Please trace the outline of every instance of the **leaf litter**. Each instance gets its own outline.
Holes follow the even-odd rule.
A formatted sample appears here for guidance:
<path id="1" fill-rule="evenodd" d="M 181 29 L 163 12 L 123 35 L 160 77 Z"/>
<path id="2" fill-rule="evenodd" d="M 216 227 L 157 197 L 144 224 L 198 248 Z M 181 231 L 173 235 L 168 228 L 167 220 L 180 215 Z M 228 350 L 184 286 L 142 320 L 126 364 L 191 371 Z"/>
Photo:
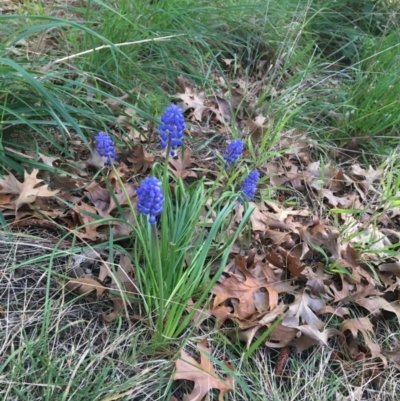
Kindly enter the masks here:
<path id="1" fill-rule="evenodd" d="M 210 307 L 196 313 L 193 320 L 198 327 L 210 318 L 215 319 L 217 328 L 226 330 L 232 339 L 244 342 L 247 348 L 279 319 L 278 323 L 262 343 L 271 348 L 293 349 L 302 352 L 317 344 L 339 347 L 342 359 L 370 358 L 399 365 L 398 351 L 383 350 L 375 337 L 376 318 L 387 315 L 400 319 L 400 259 L 395 255 L 363 252 L 368 244 L 378 238 L 378 247 L 397 247 L 399 242 L 398 230 L 400 212 L 392 208 L 382 214 L 379 200 L 383 171 L 369 166 L 367 170 L 356 163 L 346 168 L 313 161 L 313 150 L 306 140 L 295 140 L 288 144 L 288 150 L 260 165 L 259 169 L 266 181 L 264 185 L 274 188 L 272 199 L 263 197 L 253 204 L 255 209 L 251 217 L 251 247 L 245 251 L 235 247 L 231 260 L 212 290 L 214 297 Z M 93 176 L 104 162 L 93 149 L 86 161 L 78 163 L 40 155 L 47 166 L 66 162 L 70 167 L 56 180 L 45 174 L 38 180 L 38 168 L 26 173 L 20 181 L 11 173 L 0 181 L 0 209 L 4 215 L 18 222 L 25 218 L 54 221 L 74 233 L 78 241 L 95 245 L 108 239 L 110 230 L 115 238 L 132 234 L 132 226 L 116 220 L 104 225 L 102 218 L 119 217 L 118 203 L 131 225 L 133 221 L 128 205 L 136 205 L 137 174 L 144 174 L 163 156 L 150 151 L 142 142 L 127 151 L 121 151 L 116 165 L 123 188 L 111 170 L 104 170 L 106 177 Z M 100 255 L 90 256 L 100 268 L 97 273 L 76 266 L 70 270 L 77 276 L 65 282 L 65 288 L 84 297 L 100 299 L 107 296 L 115 308 L 102 318 L 109 323 L 121 316 L 130 319 L 131 296 L 137 293 L 134 280 L 135 268 L 125 255 L 118 254 L 119 264 Z M 221 128 L 225 123 L 237 124 L 257 142 L 268 129 L 270 121 L 255 111 L 253 119 L 240 117 L 240 109 L 250 105 L 240 100 L 241 92 L 235 93 L 236 101 L 222 93 L 211 97 L 181 78 L 180 85 L 183 92 L 177 95 L 188 115 L 195 122 L 209 121 Z M 195 388 L 187 400 L 199 400 L 212 388 L 220 390 L 219 398 L 233 389 L 233 380 L 219 378 L 206 354 L 210 353 L 204 340 L 197 345 L 202 354 L 200 364 L 182 350 L 176 362 L 175 380 L 185 379 L 195 381 Z M 208 160 L 186 148 L 169 160 L 169 171 L 178 178 L 193 180 L 200 176 L 198 166 L 202 167 L 211 180 L 215 179 L 214 159 Z M 238 205 L 234 221 L 239 224 L 243 212 L 242 206 Z M 288 203 L 293 193 L 302 194 L 295 206 Z M 235 335 L 228 325 L 232 323 L 236 325 Z M 372 217 L 379 212 L 378 226 Z M 235 122 L 229 113 L 236 111 Z M 337 325 L 331 327 L 333 316 Z M 359 214 L 365 219 L 355 219 Z"/>

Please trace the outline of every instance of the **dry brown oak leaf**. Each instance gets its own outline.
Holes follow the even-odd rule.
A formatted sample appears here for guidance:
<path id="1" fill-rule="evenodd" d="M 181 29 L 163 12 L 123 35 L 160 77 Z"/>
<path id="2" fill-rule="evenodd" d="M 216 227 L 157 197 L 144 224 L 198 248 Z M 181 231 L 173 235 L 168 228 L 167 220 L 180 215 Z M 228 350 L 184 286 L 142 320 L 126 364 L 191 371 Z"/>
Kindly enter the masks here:
<path id="1" fill-rule="evenodd" d="M 44 180 L 35 178 L 40 170 L 34 168 L 30 174 L 24 171 L 24 182 L 22 183 L 18 181 L 12 173 L 7 176 L 5 180 L 0 180 L 0 193 L 17 195 L 13 201 L 15 205 L 15 210 L 17 210 L 24 204 L 33 203 L 36 199 L 36 197 L 52 197 L 60 191 L 58 190 L 51 191 L 48 187 L 48 185 L 36 186 Z"/>
<path id="2" fill-rule="evenodd" d="M 216 389 L 220 390 L 218 398 L 219 401 L 224 401 L 224 395 L 234 389 L 234 384 L 233 377 L 229 376 L 224 380 L 219 378 L 213 366 L 211 361 L 207 355 L 210 355 L 210 350 L 207 346 L 207 339 L 205 339 L 196 345 L 200 352 L 200 364 L 183 350 L 181 350 L 180 358 L 175 361 L 175 365 L 176 371 L 173 380 L 189 380 L 194 382 L 194 387 L 192 392 L 184 397 L 184 401 L 201 401 L 206 394 L 212 389 Z M 231 370 L 233 369 L 229 364 L 225 363 L 226 366 Z"/>
<path id="3" fill-rule="evenodd" d="M 216 296 L 213 304 L 217 306 L 229 299 L 238 299 L 239 303 L 234 306 L 236 316 L 241 319 L 246 319 L 258 312 L 270 310 L 276 307 L 278 300 L 278 291 L 270 284 L 266 278 L 261 280 L 255 278 L 246 267 L 246 258 L 241 256 L 236 256 L 235 261 L 236 269 L 244 276 L 244 280 L 239 279 L 237 275 L 232 274 L 222 282 L 214 285 L 212 291 Z"/>

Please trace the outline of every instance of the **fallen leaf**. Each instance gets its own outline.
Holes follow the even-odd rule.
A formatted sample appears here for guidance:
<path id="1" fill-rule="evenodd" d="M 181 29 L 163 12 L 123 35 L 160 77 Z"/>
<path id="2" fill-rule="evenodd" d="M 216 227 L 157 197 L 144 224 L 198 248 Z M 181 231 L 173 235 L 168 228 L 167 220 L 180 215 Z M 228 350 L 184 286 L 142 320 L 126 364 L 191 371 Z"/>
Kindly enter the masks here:
<path id="1" fill-rule="evenodd" d="M 194 161 L 191 157 L 192 152 L 185 148 L 183 158 L 182 157 L 182 152 L 180 151 L 176 152 L 178 153 L 177 158 L 169 158 L 169 165 L 170 163 L 169 169 L 175 176 L 175 177 L 183 179 L 188 177 L 192 177 L 197 178 L 197 173 L 189 169 L 194 165 Z"/>
<path id="2" fill-rule="evenodd" d="M 368 332 L 373 334 L 374 330 L 373 326 L 368 317 L 361 317 L 347 320 L 342 323 L 340 330 L 343 334 L 344 333 L 349 330 L 352 336 L 351 342 L 347 339 L 346 343 L 351 355 L 355 345 L 358 346 L 358 333 L 360 332 L 363 336 L 366 345 L 370 351 L 373 358 L 380 358 L 386 367 L 387 362 L 386 358 L 381 352 L 380 346 L 374 341 L 370 337 Z M 353 353 L 352 358 L 356 357 Z"/>
<path id="3" fill-rule="evenodd" d="M 309 294 L 306 290 L 301 294 L 296 294 L 294 302 L 290 304 L 288 309 L 282 322 L 283 325 L 296 328 L 304 324 L 320 329 L 325 325 L 317 316 L 315 312 L 316 312 L 325 306 L 325 302 L 322 298 L 318 298 Z"/>
<path id="4" fill-rule="evenodd" d="M 226 124 L 230 122 L 231 120 L 231 112 L 234 112 L 233 108 L 231 111 L 231 106 L 230 102 L 220 96 L 209 96 L 208 99 L 214 102 L 218 105 L 218 109 L 214 108 L 216 107 L 211 107 L 210 109 L 216 116 L 217 120 L 221 122 L 222 124 Z"/>
<path id="5" fill-rule="evenodd" d="M 103 314 L 102 316 L 105 321 L 109 323 L 110 323 L 115 320 L 119 317 L 121 311 L 125 309 L 127 302 L 125 301 L 120 297 L 116 296 L 109 297 L 113 303 L 113 311 L 108 314 Z"/>
<path id="6" fill-rule="evenodd" d="M 132 156 L 127 159 L 129 161 L 133 164 L 133 170 L 134 168 L 135 173 L 142 172 L 144 173 L 148 171 L 154 162 L 155 156 L 147 153 L 141 145 L 135 145 L 137 146 L 133 146 L 130 152 Z"/>
<path id="7" fill-rule="evenodd" d="M 314 326 L 307 325 L 303 325 L 296 328 L 302 333 L 300 337 L 293 340 L 289 343 L 290 346 L 294 346 L 299 354 L 300 353 L 314 345 L 318 344 L 322 344 L 328 346 L 327 340 L 332 336 L 340 336 L 344 339 L 343 334 L 339 330 L 331 328 L 321 332 Z"/>
<path id="8" fill-rule="evenodd" d="M 283 269 L 287 269 L 295 277 L 303 277 L 301 272 L 305 269 L 306 265 L 300 261 L 300 255 L 294 254 L 296 248 L 301 249 L 298 247 L 296 247 L 290 251 L 278 246 L 268 250 L 265 255 L 267 259 L 271 264 L 275 266 Z"/>
<path id="9" fill-rule="evenodd" d="M 365 179 L 363 180 L 358 180 L 352 181 L 356 184 L 357 184 L 361 185 L 366 192 L 367 192 L 374 189 L 373 185 L 375 181 L 380 180 L 383 173 L 382 169 L 375 170 L 371 165 L 369 166 L 368 170 L 362 169 L 359 164 L 355 164 L 351 166 L 352 172 L 352 173 L 356 175 L 365 177 Z"/>
<path id="10" fill-rule="evenodd" d="M 107 209 L 106 213 L 109 215 L 113 210 L 117 208 L 117 204 L 120 206 L 128 205 L 130 204 L 135 205 L 137 200 L 133 201 L 133 198 L 136 197 L 136 191 L 137 187 L 132 184 L 124 184 L 124 189 L 121 188 L 116 190 L 114 193 L 114 196 L 111 196 L 110 203 Z"/>
<path id="11" fill-rule="evenodd" d="M 228 376 L 225 380 L 219 378 L 208 356 L 210 354 L 210 350 L 207 346 L 207 339 L 205 339 L 196 345 L 200 352 L 200 358 L 201 362 L 199 363 L 185 351 L 181 349 L 180 357 L 175 362 L 175 367 L 176 371 L 172 380 L 189 380 L 194 382 L 194 387 L 191 393 L 185 396 L 185 401 L 201 401 L 206 394 L 212 389 L 216 389 L 220 390 L 218 398 L 219 401 L 224 401 L 224 395 L 233 390 L 234 388 L 234 382 L 232 376 Z M 232 369 L 231 365 L 225 364 L 231 371 Z"/>
<path id="12" fill-rule="evenodd" d="M 396 301 L 391 303 L 379 296 L 373 296 L 375 297 L 362 298 L 356 299 L 355 302 L 359 305 L 363 307 L 373 314 L 379 314 L 381 309 L 394 313 L 397 317 L 400 322 L 400 301 Z"/>
<path id="13" fill-rule="evenodd" d="M 51 191 L 48 187 L 48 185 L 36 186 L 44 180 L 35 178 L 40 170 L 36 169 L 33 169 L 30 175 L 25 170 L 24 175 L 24 182 L 22 183 L 17 180 L 14 175 L 10 173 L 5 180 L 0 180 L 0 193 L 7 194 L 18 195 L 14 201 L 15 206 L 15 210 L 18 210 L 21 205 L 26 204 L 33 203 L 37 197 L 50 197 L 55 195 L 60 192 L 57 190 Z"/>
<path id="14" fill-rule="evenodd" d="M 295 328 L 286 326 L 281 323 L 279 323 L 272 331 L 268 337 L 264 344 L 272 348 L 281 348 L 287 346 L 296 336 L 298 334 L 298 330 Z"/>
<path id="15" fill-rule="evenodd" d="M 261 140 L 262 137 L 267 131 L 270 126 L 271 122 L 265 123 L 266 119 L 267 118 L 261 115 L 257 115 L 255 119 L 254 120 L 248 119 L 244 120 L 243 122 L 247 127 L 249 131 L 249 133 L 252 137 L 253 141 L 257 142 Z"/>
<path id="16" fill-rule="evenodd" d="M 85 277 L 72 279 L 67 282 L 64 286 L 70 291 L 75 291 L 82 295 L 87 295 L 96 290 L 97 299 L 108 289 L 102 285 L 97 281 L 89 276 L 83 276 Z"/>
<path id="17" fill-rule="evenodd" d="M 73 210 L 78 218 L 79 224 L 83 226 L 77 233 L 80 238 L 93 240 L 94 242 L 98 238 L 98 234 L 97 229 L 100 225 L 93 222 L 99 220 L 93 216 L 98 216 L 97 212 L 95 208 L 81 201 L 80 205 L 75 205 Z"/>
<path id="18" fill-rule="evenodd" d="M 236 274 L 232 274 L 221 282 L 215 284 L 212 291 L 216 296 L 214 300 L 214 305 L 219 305 L 228 300 L 237 299 L 238 303 L 234 305 L 235 316 L 241 319 L 246 319 L 256 313 L 259 307 L 263 311 L 272 309 L 277 305 L 278 293 L 268 281 L 266 278 L 260 280 L 255 278 L 246 266 L 246 258 L 239 255 L 235 259 L 235 266 L 238 271 L 243 277 L 243 279 Z M 262 297 L 259 295 L 262 288 L 265 292 Z"/>
<path id="19" fill-rule="evenodd" d="M 204 105 L 206 98 L 203 90 L 196 93 L 189 88 L 187 86 L 185 89 L 185 93 L 176 94 L 175 97 L 183 100 L 178 105 L 185 111 L 189 109 L 193 109 L 193 115 L 195 118 L 195 120 L 201 122 L 204 115 L 209 110 L 208 106 Z"/>

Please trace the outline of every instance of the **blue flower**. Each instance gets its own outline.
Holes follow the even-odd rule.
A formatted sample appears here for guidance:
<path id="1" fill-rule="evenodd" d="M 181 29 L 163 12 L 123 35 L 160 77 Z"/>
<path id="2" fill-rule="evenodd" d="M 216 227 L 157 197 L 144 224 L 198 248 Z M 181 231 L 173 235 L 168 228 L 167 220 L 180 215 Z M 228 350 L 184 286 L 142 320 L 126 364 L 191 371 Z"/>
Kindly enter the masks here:
<path id="1" fill-rule="evenodd" d="M 162 191 L 162 185 L 160 181 L 155 177 L 146 177 L 142 183 L 136 191 L 139 200 L 137 206 L 138 210 L 141 214 L 149 216 L 149 223 L 154 224 L 156 221 L 156 216 L 162 213 L 163 207 L 164 197 Z"/>
<path id="2" fill-rule="evenodd" d="M 99 132 L 95 139 L 97 141 L 97 145 L 96 149 L 101 156 L 103 157 L 107 157 L 107 159 L 105 163 L 105 165 L 107 165 L 111 164 L 111 159 L 116 159 L 115 149 L 113 140 L 104 132 Z"/>
<path id="3" fill-rule="evenodd" d="M 174 149 L 182 145 L 183 136 L 183 132 L 185 128 L 185 123 L 182 111 L 178 106 L 173 104 L 166 109 L 164 114 L 161 118 L 162 123 L 159 128 L 159 133 L 161 141 L 161 146 L 163 149 L 167 147 Z M 174 156 L 174 150 L 171 151 L 171 156 Z"/>
<path id="4" fill-rule="evenodd" d="M 229 165 L 230 164 L 234 164 L 239 157 L 242 153 L 243 152 L 244 142 L 240 140 L 235 140 L 230 143 L 230 144 L 227 149 L 224 156 L 224 159 L 226 162 L 224 166 L 226 169 Z"/>
<path id="5" fill-rule="evenodd" d="M 257 170 L 253 170 L 243 181 L 241 185 L 241 188 L 242 194 L 241 198 L 243 201 L 250 200 L 254 197 L 256 191 L 256 187 L 260 176 L 259 172 Z"/>

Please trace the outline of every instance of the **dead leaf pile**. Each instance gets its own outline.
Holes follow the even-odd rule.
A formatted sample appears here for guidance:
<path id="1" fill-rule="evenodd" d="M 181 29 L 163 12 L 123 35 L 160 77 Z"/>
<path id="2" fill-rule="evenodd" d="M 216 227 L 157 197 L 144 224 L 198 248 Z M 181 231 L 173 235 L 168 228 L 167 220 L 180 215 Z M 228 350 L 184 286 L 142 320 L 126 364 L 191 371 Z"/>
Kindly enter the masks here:
<path id="1" fill-rule="evenodd" d="M 374 250 L 399 243 L 399 235 L 393 235 L 399 224 L 398 215 L 387 213 L 379 230 L 372 224 L 374 213 L 380 213 L 379 181 L 382 176 L 382 170 L 363 169 L 356 163 L 346 171 L 330 165 L 322 167 L 319 162 L 313 163 L 303 147 L 297 147 L 300 151 L 288 152 L 283 158 L 267 163 L 262 167 L 269 177 L 270 185 L 276 187 L 281 204 L 285 202 L 285 195 L 279 193 L 279 188 L 287 187 L 302 193 L 326 211 L 337 210 L 337 218 L 344 224 L 348 224 L 348 233 L 353 234 L 347 241 L 341 235 L 339 229 L 327 220 L 322 220 L 307 209 L 284 207 L 268 200 L 253 205 L 255 209 L 251 218 L 253 233 L 253 249 L 247 258 L 238 254 L 229 265 L 212 290 L 215 296 L 208 315 L 203 311 L 203 318 L 214 316 L 220 327 L 228 320 L 234 321 L 240 330 L 231 332 L 232 338 L 250 344 L 275 322 L 280 321 L 263 343 L 269 347 L 280 348 L 291 346 L 300 352 L 316 344 L 328 345 L 331 337 L 339 344 L 347 349 L 352 358 L 378 358 L 386 367 L 387 357 L 375 338 L 374 320 L 385 313 L 400 319 L 400 258 L 393 256 L 390 263 L 384 263 L 374 254 L 364 254 L 355 247 L 366 246 L 375 240 Z M 332 314 L 342 322 L 340 328 L 334 329 L 326 327 Z M 345 210 L 366 211 L 361 223 Z M 352 318 L 355 307 L 360 313 L 360 306 L 365 315 L 357 319 Z"/>

